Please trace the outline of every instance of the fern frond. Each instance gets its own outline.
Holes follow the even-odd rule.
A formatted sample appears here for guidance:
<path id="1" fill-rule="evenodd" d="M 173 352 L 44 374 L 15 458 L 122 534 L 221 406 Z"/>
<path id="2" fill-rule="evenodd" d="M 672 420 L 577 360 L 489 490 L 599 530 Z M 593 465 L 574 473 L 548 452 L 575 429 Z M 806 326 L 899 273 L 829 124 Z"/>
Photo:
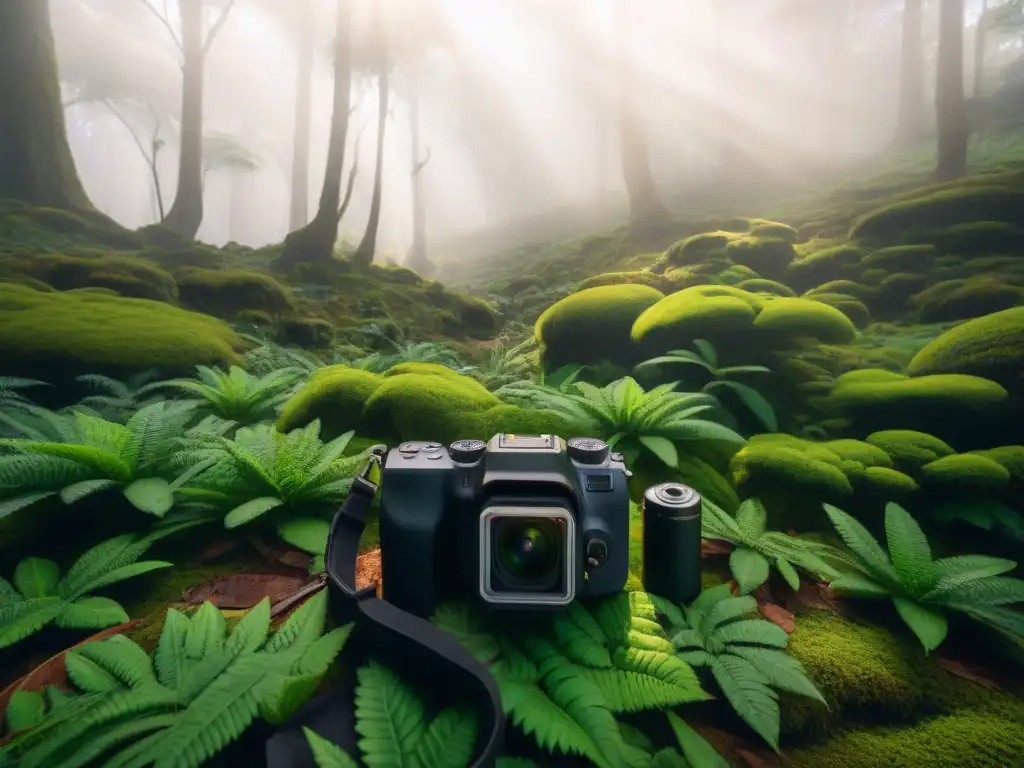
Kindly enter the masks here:
<path id="1" fill-rule="evenodd" d="M 936 576 L 932 568 L 931 551 L 926 538 L 919 526 L 910 514 L 897 504 L 891 502 L 886 505 L 885 516 L 886 537 L 893 565 L 900 579 L 912 595 L 919 595 L 928 591 L 934 584 Z"/>
<path id="2" fill-rule="evenodd" d="M 477 729 L 477 716 L 471 709 L 453 707 L 441 711 L 430 723 L 416 745 L 410 764 L 411 768 L 460 768 L 470 764 L 474 751 Z"/>
<path id="3" fill-rule="evenodd" d="M 337 745 L 324 739 L 307 727 L 303 726 L 303 731 L 317 768 L 358 768 L 357 763 Z"/>
<path id="4" fill-rule="evenodd" d="M 779 650 L 754 646 L 733 645 L 728 648 L 728 653 L 744 659 L 750 663 L 768 680 L 769 684 L 775 688 L 811 698 L 826 703 L 823 697 L 809 678 L 801 663 L 789 654 Z"/>
<path id="5" fill-rule="evenodd" d="M 870 533 L 855 519 L 843 511 L 829 504 L 823 504 L 825 510 L 836 529 L 847 546 L 861 560 L 860 567 L 865 568 L 872 578 L 887 586 L 894 587 L 902 583 L 889 557 Z"/>
<path id="6" fill-rule="evenodd" d="M 780 721 L 777 694 L 768 686 L 769 680 L 750 663 L 745 659 L 727 654 L 713 658 L 711 669 L 716 681 L 727 699 L 742 719 L 770 745 L 777 752 Z"/>
<path id="7" fill-rule="evenodd" d="M 153 685 L 158 684 L 149 655 L 136 643 L 121 635 L 115 635 L 107 639 L 82 645 L 77 651 L 80 656 L 93 662 L 109 673 L 125 686 L 133 688 L 148 684 Z"/>
<path id="8" fill-rule="evenodd" d="M 359 735 L 359 746 L 364 756 L 364 761 L 370 766 L 401 765 L 411 761 L 417 744 L 422 738 L 426 730 L 423 706 L 420 701 L 391 670 L 373 661 L 360 667 L 357 672 L 356 705 L 356 730 Z"/>
<path id="9" fill-rule="evenodd" d="M 615 713 L 628 712 L 632 713 L 652 709 L 660 709 L 706 699 L 706 695 L 695 696 L 691 689 L 681 687 L 644 674 L 614 669 L 581 669 L 579 672 L 596 685 L 609 709 Z"/>

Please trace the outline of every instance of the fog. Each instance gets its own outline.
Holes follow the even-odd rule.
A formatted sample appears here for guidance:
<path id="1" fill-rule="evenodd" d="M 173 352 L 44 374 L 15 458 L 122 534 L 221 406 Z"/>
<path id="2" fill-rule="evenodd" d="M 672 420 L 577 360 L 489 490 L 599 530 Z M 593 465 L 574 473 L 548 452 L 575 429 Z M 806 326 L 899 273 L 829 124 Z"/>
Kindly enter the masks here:
<path id="1" fill-rule="evenodd" d="M 723 174 L 726 154 L 741 151 L 766 176 L 798 181 L 855 164 L 882 151 L 892 142 L 899 92 L 901 0 L 626 0 L 618 13 L 614 0 L 376 0 L 385 3 L 388 47 L 394 65 L 383 174 L 383 199 L 378 254 L 402 257 L 412 241 L 410 87 L 418 94 L 421 142 L 430 158 L 422 173 L 427 229 L 432 240 L 501 225 L 564 207 L 603 210 L 614 225 L 624 192 L 618 148 L 618 73 L 623 65 L 633 73 L 629 96 L 649 140 L 651 173 L 671 205 L 672 189 L 714 181 Z M 177 170 L 177 122 L 181 106 L 181 53 L 168 28 L 179 32 L 175 0 L 98 0 L 51 0 L 52 17 L 72 148 L 86 189 L 99 208 L 130 228 L 160 219 L 146 152 L 159 125 L 158 173 L 166 207 L 173 200 Z M 298 59 L 297 0 L 236 0 L 209 51 L 205 69 L 204 134 L 221 143 L 220 160 L 208 161 L 200 239 L 221 245 L 231 240 L 254 246 L 280 241 L 288 231 Z M 377 99 L 375 74 L 364 65 L 355 74 L 345 177 L 357 139 L 359 171 L 339 236 L 357 243 L 366 222 L 373 184 Z M 311 0 L 316 6 L 309 175 L 309 216 L 314 215 L 323 178 L 332 110 L 335 0 Z M 371 0 L 351 1 L 355 53 L 369 36 Z M 934 57 L 937 2 L 925 5 L 925 56 Z M 980 13 L 981 0 L 967 0 L 968 26 Z M 213 18 L 227 0 L 206 0 Z"/>

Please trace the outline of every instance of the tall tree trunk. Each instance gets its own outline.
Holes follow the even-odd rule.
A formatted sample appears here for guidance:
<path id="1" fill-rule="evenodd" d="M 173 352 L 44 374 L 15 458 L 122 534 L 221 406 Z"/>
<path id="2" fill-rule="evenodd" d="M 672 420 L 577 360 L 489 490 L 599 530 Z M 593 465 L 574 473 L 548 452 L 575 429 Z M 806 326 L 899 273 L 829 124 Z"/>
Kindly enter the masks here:
<path id="1" fill-rule="evenodd" d="M 85 191 L 77 171 L 68 141 L 48 4 L 45 0 L 1 0 L 0 5 L 0 130 L 0 198 L 14 199 L 35 205 L 85 212 L 95 212 Z"/>
<path id="2" fill-rule="evenodd" d="M 181 113 L 181 141 L 177 187 L 174 201 L 163 222 L 165 226 L 186 240 L 194 239 L 203 219 L 203 111 L 204 53 L 203 30 L 203 0 L 180 0 L 183 58 L 182 108 Z"/>
<path id="3" fill-rule="evenodd" d="M 904 0 L 904 7 L 902 23 L 902 50 L 900 95 L 897 130 L 895 139 L 898 146 L 906 146 L 914 144 L 923 137 L 925 130 L 925 116 L 924 53 L 922 36 L 923 0 Z"/>
<path id="4" fill-rule="evenodd" d="M 616 0 L 615 15 L 620 37 L 619 79 L 619 115 L 620 149 L 623 177 L 629 199 L 631 227 L 639 229 L 662 223 L 670 216 L 658 193 L 651 173 L 648 140 L 635 95 L 640 84 L 629 59 L 629 24 L 630 12 L 625 9 L 625 0 Z"/>
<path id="5" fill-rule="evenodd" d="M 290 215 L 290 230 L 294 231 L 308 224 L 309 165 L 312 94 L 312 79 L 314 56 L 315 25 L 312 0 L 300 0 L 298 39 L 298 68 L 296 85 Z"/>
<path id="6" fill-rule="evenodd" d="M 978 100 L 982 94 L 985 68 L 986 46 L 986 38 L 988 19 L 988 0 L 983 0 L 982 9 L 978 19 L 974 37 L 973 64 L 973 79 L 971 95 L 974 100 Z"/>
<path id="7" fill-rule="evenodd" d="M 937 57 L 936 113 L 938 137 L 938 154 L 936 177 L 938 181 L 947 181 L 963 177 L 966 173 L 968 141 L 968 122 L 964 86 L 963 45 L 964 35 L 964 0 L 940 0 L 939 31 L 939 41 Z"/>
<path id="8" fill-rule="evenodd" d="M 379 2 L 376 14 L 376 43 L 379 47 L 378 74 L 378 119 L 374 182 L 370 209 L 367 224 L 362 239 L 353 256 L 353 262 L 365 266 L 372 264 L 376 251 L 376 244 L 380 218 L 382 199 L 382 180 L 384 160 L 384 142 L 389 99 L 389 63 L 384 32 L 383 15 Z"/>
<path id="9" fill-rule="evenodd" d="M 421 175 L 429 159 L 429 155 L 424 159 L 420 158 L 421 137 L 420 133 L 418 85 L 415 81 L 415 73 L 410 73 L 407 79 L 409 83 L 409 117 L 413 166 L 411 175 L 413 219 L 413 240 L 411 248 L 404 265 L 424 276 L 430 276 L 434 268 L 427 256 L 427 251 L 425 227 L 426 210 Z"/>
<path id="10" fill-rule="evenodd" d="M 293 232 L 286 237 L 281 258 L 282 265 L 298 261 L 328 261 L 332 258 L 338 228 L 342 175 L 349 123 L 352 72 L 351 63 L 350 25 L 351 9 L 348 0 L 338 0 L 336 15 L 335 50 L 335 73 L 331 127 L 325 173 L 317 213 L 309 224 Z"/>

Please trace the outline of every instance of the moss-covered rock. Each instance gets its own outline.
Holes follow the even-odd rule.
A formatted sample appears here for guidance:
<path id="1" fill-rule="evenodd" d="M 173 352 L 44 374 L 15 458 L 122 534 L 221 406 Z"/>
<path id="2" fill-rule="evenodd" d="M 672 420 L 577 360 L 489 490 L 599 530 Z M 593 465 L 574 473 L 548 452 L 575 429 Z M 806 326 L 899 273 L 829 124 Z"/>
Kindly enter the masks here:
<path id="1" fill-rule="evenodd" d="M 936 252 L 934 247 L 930 245 L 906 245 L 887 247 L 870 253 L 861 260 L 860 265 L 862 269 L 882 269 L 888 272 L 926 272 L 933 267 L 936 256 Z"/>
<path id="2" fill-rule="evenodd" d="M 814 252 L 796 259 L 789 265 L 784 282 L 798 290 L 806 290 L 830 281 L 842 279 L 847 275 L 847 268 L 856 268 L 862 257 L 862 251 L 858 247 L 850 245 L 839 245 Z"/>
<path id="3" fill-rule="evenodd" d="M 778 296 L 785 297 L 795 298 L 796 294 L 792 289 L 785 285 L 776 281 L 760 278 L 755 278 L 751 279 L 746 279 L 736 284 L 739 289 L 754 293 L 766 293 Z"/>
<path id="4" fill-rule="evenodd" d="M 976 454 L 958 454 L 940 458 L 923 466 L 920 471 L 926 487 L 947 491 L 982 491 L 995 492 L 1000 490 L 1010 481 L 1010 474 L 1008 470 L 992 459 Z"/>
<path id="5" fill-rule="evenodd" d="M 334 326 L 329 322 L 320 318 L 302 317 L 288 317 L 281 320 L 278 325 L 279 334 L 282 342 L 306 349 L 325 349 L 329 347 L 334 339 L 335 331 Z"/>
<path id="6" fill-rule="evenodd" d="M 888 317 L 897 316 L 904 308 L 912 295 L 922 290 L 932 279 L 929 275 L 917 273 L 904 273 L 889 274 L 872 289 L 871 296 L 867 300 L 871 307 Z"/>
<path id="7" fill-rule="evenodd" d="M 1024 289 L 990 277 L 979 277 L 968 279 L 944 281 L 931 286 L 911 297 L 911 303 L 918 311 L 922 322 L 940 322 L 975 318 L 1013 307 L 1024 300 Z"/>
<path id="8" fill-rule="evenodd" d="M 923 466 L 943 457 L 955 455 L 955 450 L 941 439 L 926 433 L 910 430 L 882 430 L 869 435 L 864 441 L 883 450 L 891 457 L 897 468 L 910 473 L 917 474 Z"/>
<path id="9" fill-rule="evenodd" d="M 805 296 L 811 300 L 823 303 L 840 311 L 853 323 L 856 328 L 864 328 L 871 323 L 871 313 L 863 302 L 852 296 L 840 293 L 819 293 Z"/>
<path id="10" fill-rule="evenodd" d="M 874 293 L 873 289 L 851 280 L 841 279 L 829 281 L 803 293 L 803 298 L 812 298 L 817 295 L 822 294 L 845 294 L 864 301 Z"/>
<path id="11" fill-rule="evenodd" d="M 632 339 L 637 342 L 646 342 L 666 349 L 681 348 L 696 338 L 712 338 L 752 327 L 757 312 L 763 305 L 761 299 L 755 295 L 730 286 L 695 286 L 663 298 L 650 306 L 638 316 L 632 326 Z"/>
<path id="12" fill-rule="evenodd" d="M 994 254 L 1010 254 L 1024 252 L 1024 229 L 1009 223 L 992 221 L 972 221 L 941 229 L 931 234 L 931 240 L 942 252 L 970 257 Z"/>
<path id="13" fill-rule="evenodd" d="M 789 265 L 796 257 L 796 253 L 790 241 L 772 237 L 759 237 L 751 235 L 732 239 L 725 247 L 726 254 L 732 263 L 753 269 L 760 276 L 770 278 L 780 278 L 784 276 Z"/>
<path id="14" fill-rule="evenodd" d="M 886 451 L 879 447 L 867 442 L 853 439 L 839 439 L 821 443 L 823 447 L 836 454 L 842 459 L 855 461 L 867 467 L 893 468 L 893 460 Z"/>
<path id="15" fill-rule="evenodd" d="M 761 219 L 752 219 L 750 222 L 750 234 L 755 237 L 781 239 L 793 245 L 801 240 L 799 232 L 793 227 L 784 223 Z"/>
<path id="16" fill-rule="evenodd" d="M 588 278 L 580 284 L 580 290 L 584 290 L 597 287 L 635 284 L 648 286 L 661 291 L 672 288 L 672 281 L 664 274 L 659 274 L 646 270 L 635 270 L 599 274 Z"/>
<path id="17" fill-rule="evenodd" d="M 1016 488 L 1024 488 L 1024 446 L 1019 445 L 1003 446 L 970 452 L 994 461 L 1008 471 L 1010 478 L 1010 483 Z"/>
<path id="18" fill-rule="evenodd" d="M 436 363 L 413 361 L 407 361 L 393 366 L 382 374 L 386 378 L 407 374 L 430 375 L 445 377 L 462 381 L 468 378 L 463 375 L 446 366 Z"/>
<path id="19" fill-rule="evenodd" d="M 741 282 L 758 278 L 758 273 L 752 269 L 742 265 L 734 264 L 717 274 L 717 277 L 720 282 L 727 285 L 735 285 Z"/>
<path id="20" fill-rule="evenodd" d="M 846 472 L 852 483 L 856 492 L 861 493 L 869 493 L 886 500 L 894 500 L 915 493 L 919 490 L 919 485 L 913 477 L 894 469 L 880 466 L 870 466 L 864 468 L 862 472 Z"/>
<path id="21" fill-rule="evenodd" d="M 270 276 L 259 272 L 238 270 L 214 270 L 191 267 L 176 271 L 174 275 L 182 304 L 192 309 L 216 316 L 230 318 L 245 310 L 260 310 L 274 314 L 295 309 L 290 290 Z"/>
<path id="22" fill-rule="evenodd" d="M 35 279 L 63 291 L 87 287 L 108 288 L 125 297 L 150 299 L 176 304 L 178 299 L 178 289 L 172 276 L 142 259 L 96 251 L 73 256 L 56 253 L 19 253 L 7 255 L 0 259 L 0 275 Z"/>
<path id="23" fill-rule="evenodd" d="M 968 321 L 945 332 L 921 349 L 910 362 L 908 372 L 913 376 L 924 376 L 934 374 L 969 374 L 993 380 L 1019 391 L 1022 386 L 1021 373 L 1024 368 L 1024 306 L 1005 310 Z"/>
<path id="24" fill-rule="evenodd" d="M 839 499 L 850 495 L 853 491 L 850 481 L 836 463 L 827 463 L 809 452 L 801 450 L 796 443 L 776 442 L 750 442 L 734 456 L 729 467 L 731 480 L 743 496 L 756 496 L 771 492 L 798 493 L 820 500 Z"/>
<path id="25" fill-rule="evenodd" d="M 70 374 L 101 371 L 122 372 L 133 369 L 155 368 L 191 372 L 197 364 L 228 366 L 239 361 L 235 351 L 241 348 L 241 340 L 226 324 L 209 316 L 184 310 L 161 302 L 84 293 L 41 292 L 13 284 L 0 284 L 0 369 L 21 375 L 34 371 L 48 373 L 39 378 L 57 380 Z"/>
<path id="26" fill-rule="evenodd" d="M 973 376 L 953 374 L 943 374 L 888 382 L 880 381 L 860 383 L 838 382 L 827 398 L 827 403 L 834 411 L 856 418 L 866 418 L 876 422 L 890 419 L 889 423 L 910 426 L 922 425 L 930 421 L 967 419 L 1000 406 L 1008 397 L 1008 391 L 996 382 Z"/>
<path id="27" fill-rule="evenodd" d="M 362 413 L 365 403 L 385 380 L 378 374 L 341 365 L 325 367 L 315 372 L 303 387 L 285 402 L 276 423 L 277 429 L 283 433 L 305 425 L 316 419 L 320 419 L 322 435 L 328 440 L 362 425 Z"/>
<path id="28" fill-rule="evenodd" d="M 856 328 L 849 318 L 837 309 L 822 303 L 805 299 L 789 298 L 778 298 L 766 303 L 754 322 L 755 327 L 766 332 L 787 337 L 803 337 L 816 339 L 823 342 L 840 344 L 851 341 L 856 335 Z"/>
<path id="29" fill-rule="evenodd" d="M 680 266 L 692 265 L 706 260 L 713 252 L 722 250 L 733 240 L 743 235 L 739 233 L 719 230 L 712 232 L 705 232 L 693 235 L 671 245 L 664 253 L 664 259 L 667 265 Z"/>
<path id="30" fill-rule="evenodd" d="M 541 358 L 547 370 L 553 370 L 566 364 L 597 362 L 606 360 L 631 365 L 638 361 L 638 353 L 629 336 L 635 321 L 664 298 L 662 293 L 648 286 L 638 285 L 619 285 L 592 288 L 573 294 L 549 307 L 537 320 L 535 333 L 541 349 Z"/>

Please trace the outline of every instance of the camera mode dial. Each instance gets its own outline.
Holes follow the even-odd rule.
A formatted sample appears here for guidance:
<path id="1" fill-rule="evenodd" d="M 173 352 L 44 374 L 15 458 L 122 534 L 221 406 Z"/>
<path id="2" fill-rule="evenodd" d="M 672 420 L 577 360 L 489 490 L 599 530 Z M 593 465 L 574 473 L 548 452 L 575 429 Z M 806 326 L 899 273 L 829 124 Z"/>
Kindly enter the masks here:
<path id="1" fill-rule="evenodd" d="M 449 447 L 449 453 L 452 461 L 456 463 L 467 464 L 476 462 L 480 460 L 486 451 L 486 445 L 483 441 L 466 439 L 468 440 L 458 440 L 452 443 Z"/>
<path id="2" fill-rule="evenodd" d="M 572 460 L 582 464 L 591 465 L 600 465 L 604 463 L 608 456 L 610 450 L 608 445 L 603 441 L 595 438 L 577 437 L 567 440 L 567 453 Z"/>

